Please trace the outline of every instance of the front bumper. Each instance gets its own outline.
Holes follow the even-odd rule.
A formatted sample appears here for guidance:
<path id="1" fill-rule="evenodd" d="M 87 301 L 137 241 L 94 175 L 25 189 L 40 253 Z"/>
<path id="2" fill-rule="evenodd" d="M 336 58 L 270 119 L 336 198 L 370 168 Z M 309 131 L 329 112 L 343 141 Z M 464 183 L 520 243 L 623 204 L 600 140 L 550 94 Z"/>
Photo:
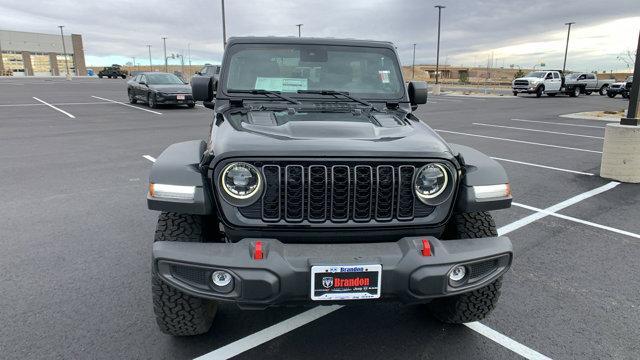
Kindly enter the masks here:
<path id="1" fill-rule="evenodd" d="M 529 85 L 514 85 L 512 86 L 512 90 L 513 92 L 524 93 L 535 93 L 537 88 L 537 85 L 531 84 Z"/>
<path id="2" fill-rule="evenodd" d="M 157 103 L 162 104 L 194 104 L 193 96 L 190 94 L 166 94 L 158 93 L 156 97 Z M 182 95 L 185 99 L 177 99 L 178 95 Z"/>
<path id="3" fill-rule="evenodd" d="M 244 239 L 236 243 L 215 243 L 155 242 L 153 248 L 153 270 L 167 283 L 193 296 L 218 300 L 236 302 L 240 307 L 261 309 L 274 305 L 311 302 L 311 265 L 353 265 L 378 264 L 382 265 L 381 300 L 393 300 L 409 303 L 427 302 L 431 299 L 466 292 L 487 285 L 507 271 L 511 264 L 513 252 L 510 240 L 505 236 L 445 241 L 429 237 L 406 237 L 390 243 L 338 244 L 286 244 L 274 239 Z M 214 291 L 210 278 L 214 270 L 224 270 L 230 272 L 234 279 L 234 289 L 226 294 Z M 464 285 L 453 287 L 449 284 L 448 275 L 454 265 L 467 265 L 469 278 Z M 252 255 L 257 241 L 261 241 L 264 253 L 264 259 L 254 259 Z M 431 246 L 432 256 L 422 256 L 422 239 L 427 239 Z"/>

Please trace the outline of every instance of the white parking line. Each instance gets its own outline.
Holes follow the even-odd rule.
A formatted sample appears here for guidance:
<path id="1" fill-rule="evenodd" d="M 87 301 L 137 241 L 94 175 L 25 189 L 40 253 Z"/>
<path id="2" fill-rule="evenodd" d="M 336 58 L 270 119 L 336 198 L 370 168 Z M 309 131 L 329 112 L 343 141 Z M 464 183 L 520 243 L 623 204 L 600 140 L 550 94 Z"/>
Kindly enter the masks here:
<path id="1" fill-rule="evenodd" d="M 160 115 L 162 115 L 162 113 L 155 111 L 128 104 L 121 102 L 92 95 L 93 98 L 95 98 L 106 101 L 119 104 L 136 109 L 152 113 Z"/>
<path id="2" fill-rule="evenodd" d="M 155 163 L 156 161 L 157 160 L 153 157 L 149 155 L 142 155 L 142 157 L 150 161 Z"/>
<path id="3" fill-rule="evenodd" d="M 590 176 L 594 176 L 594 174 L 590 173 L 572 170 L 554 167 L 543 165 L 513 160 L 496 157 L 490 157 L 493 159 L 501 161 L 519 164 L 525 165 L 542 168 L 554 170 L 571 173 Z"/>
<path id="4" fill-rule="evenodd" d="M 510 350 L 530 360 L 550 360 L 552 359 L 530 348 L 525 346 L 506 336 L 478 322 L 473 322 L 469 323 L 465 323 L 464 325 L 482 335 Z"/>
<path id="5" fill-rule="evenodd" d="M 342 305 L 334 305 L 330 306 L 318 306 L 302 313 L 297 315 L 236 341 L 215 350 L 199 357 L 195 360 L 219 360 L 228 359 L 276 338 L 300 327 L 319 318 L 329 314 L 343 307 Z"/>
<path id="6" fill-rule="evenodd" d="M 548 212 L 547 210 L 541 209 L 535 207 L 513 202 L 512 205 L 534 211 L 539 212 L 547 213 L 548 215 L 571 221 L 594 227 L 624 235 L 640 239 L 640 234 L 638 234 L 623 230 L 599 224 L 569 216 L 553 212 Z"/>
<path id="7" fill-rule="evenodd" d="M 499 235 L 505 235 L 522 227 L 545 217 L 549 216 L 549 215 L 586 199 L 594 196 L 611 189 L 620 184 L 620 183 L 613 181 L 602 186 L 575 196 L 550 207 L 542 210 L 499 228 L 497 231 Z"/>
<path id="8" fill-rule="evenodd" d="M 59 108 L 44 101 L 36 97 L 34 97 L 32 98 L 42 103 L 47 106 L 56 110 L 66 115 L 71 118 L 74 118 L 75 120 L 75 116 Z"/>
<path id="9" fill-rule="evenodd" d="M 600 139 L 604 139 L 604 137 L 579 134 L 559 132 L 545 130 L 525 128 L 508 126 L 499 125 L 482 123 L 473 123 L 474 125 L 490 127 L 509 129 L 527 131 L 553 134 L 569 136 L 589 138 Z"/>
<path id="10" fill-rule="evenodd" d="M 113 104 L 110 102 L 106 102 L 102 101 L 104 102 L 79 102 L 57 103 L 49 103 L 52 105 L 59 105 L 63 106 L 74 105 L 83 105 L 104 104 Z M 25 104 L 0 104 L 0 107 L 20 107 L 41 106 L 47 106 L 46 104 L 38 103 L 29 103 Z"/>
<path id="11" fill-rule="evenodd" d="M 505 138 L 496 137 L 483 135 L 473 134 L 460 132 L 445 130 L 435 129 L 436 131 L 441 132 L 462 135 L 476 137 L 491 139 L 499 140 L 518 143 L 548 147 L 587 152 L 601 154 L 603 152 L 599 151 L 577 148 L 561 146 L 548 144 L 532 142 Z"/>
<path id="12" fill-rule="evenodd" d="M 517 119 L 514 118 L 509 120 L 521 122 L 536 123 L 547 124 L 565 126 L 579 127 L 592 128 L 605 129 L 605 127 L 601 126 L 589 125 L 577 124 L 563 123 L 557 122 L 539 121 L 535 120 Z"/>

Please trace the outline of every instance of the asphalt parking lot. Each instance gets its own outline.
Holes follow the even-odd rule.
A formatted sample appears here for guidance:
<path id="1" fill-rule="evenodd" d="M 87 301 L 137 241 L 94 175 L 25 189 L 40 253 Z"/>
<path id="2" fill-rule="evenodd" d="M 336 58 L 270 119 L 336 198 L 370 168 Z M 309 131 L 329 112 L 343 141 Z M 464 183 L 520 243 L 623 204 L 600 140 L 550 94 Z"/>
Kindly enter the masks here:
<path id="1" fill-rule="evenodd" d="M 515 248 L 514 266 L 506 275 L 499 307 L 484 321 L 463 326 L 442 325 L 420 306 L 385 305 L 307 308 L 276 308 L 261 312 L 239 311 L 233 306 L 223 306 L 210 333 L 192 338 L 174 338 L 160 333 L 154 321 L 150 290 L 150 254 L 157 213 L 146 209 L 147 178 L 152 159 L 171 143 L 206 137 L 211 111 L 199 106 L 193 109 L 165 107 L 152 111 L 143 105 L 128 105 L 124 80 L 74 80 L 0 79 L 0 190 L 3 200 L 0 209 L 1 252 L 0 351 L 2 358 L 67 358 L 108 359 L 121 358 L 188 359 L 203 355 L 212 359 L 237 355 L 237 359 L 332 359 L 355 358 L 386 359 L 513 359 L 522 356 L 533 359 L 637 359 L 640 352 L 640 276 L 636 273 L 640 251 L 640 185 L 619 184 L 598 177 L 605 122 L 560 118 L 560 114 L 598 110 L 618 110 L 627 106 L 627 101 L 595 95 L 577 97 L 503 97 L 492 99 L 433 95 L 417 114 L 450 142 L 472 146 L 503 163 L 510 177 L 515 201 L 513 208 L 493 213 L 501 233 L 510 236 Z"/>

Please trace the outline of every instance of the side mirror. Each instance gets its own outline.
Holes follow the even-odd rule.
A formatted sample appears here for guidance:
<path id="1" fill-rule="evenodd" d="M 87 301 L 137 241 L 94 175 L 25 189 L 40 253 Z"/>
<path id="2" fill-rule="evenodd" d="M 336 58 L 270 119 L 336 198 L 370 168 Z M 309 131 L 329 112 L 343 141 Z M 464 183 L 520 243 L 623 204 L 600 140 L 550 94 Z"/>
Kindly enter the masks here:
<path id="1" fill-rule="evenodd" d="M 419 104 L 427 104 L 428 87 L 426 82 L 422 81 L 411 81 L 408 85 L 408 93 L 411 106 L 412 110 L 416 110 Z"/>
<path id="2" fill-rule="evenodd" d="M 214 87 L 214 82 L 212 77 L 193 76 L 191 79 L 192 94 L 195 102 L 196 101 L 211 102 L 209 101 L 213 100 L 214 94 L 213 95 Z"/>

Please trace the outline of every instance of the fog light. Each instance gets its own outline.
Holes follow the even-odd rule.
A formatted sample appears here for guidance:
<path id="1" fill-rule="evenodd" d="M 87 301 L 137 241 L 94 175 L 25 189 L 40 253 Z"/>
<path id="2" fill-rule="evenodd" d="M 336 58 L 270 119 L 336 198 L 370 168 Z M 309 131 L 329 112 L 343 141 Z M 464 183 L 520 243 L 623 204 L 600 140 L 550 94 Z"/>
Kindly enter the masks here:
<path id="1" fill-rule="evenodd" d="M 453 282 L 458 282 L 462 280 L 466 275 L 466 269 L 463 265 L 458 265 L 453 268 L 449 275 L 449 279 Z"/>
<path id="2" fill-rule="evenodd" d="M 219 292 L 226 293 L 230 292 L 233 288 L 233 278 L 231 274 L 225 271 L 215 271 L 211 276 L 213 284 L 214 289 Z"/>

